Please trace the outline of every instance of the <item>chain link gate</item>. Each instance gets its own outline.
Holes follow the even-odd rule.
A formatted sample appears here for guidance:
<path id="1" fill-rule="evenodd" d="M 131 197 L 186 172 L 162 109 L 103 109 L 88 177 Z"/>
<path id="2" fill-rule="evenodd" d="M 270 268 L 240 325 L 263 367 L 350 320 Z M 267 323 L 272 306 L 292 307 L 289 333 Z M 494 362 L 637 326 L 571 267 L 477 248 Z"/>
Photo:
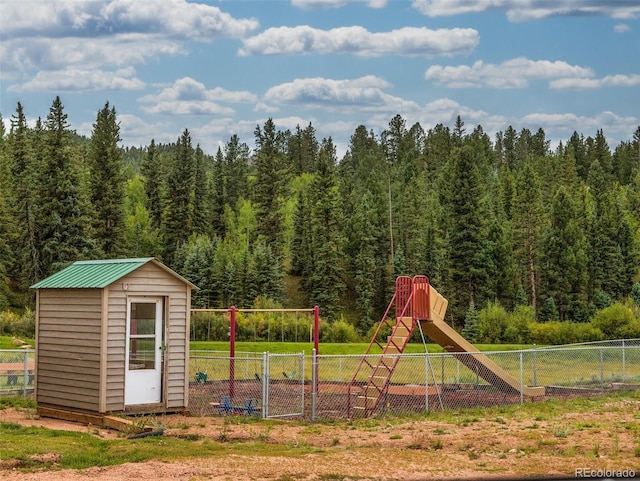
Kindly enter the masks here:
<path id="1" fill-rule="evenodd" d="M 190 384 L 189 409 L 194 415 L 241 414 L 251 413 L 259 415 L 263 418 L 291 417 L 304 416 L 305 384 L 304 353 L 288 354 L 252 353 L 240 353 L 232 358 L 226 353 L 215 354 L 210 351 L 192 351 L 190 358 Z M 251 404 L 251 410 L 246 409 Z"/>
<path id="2" fill-rule="evenodd" d="M 263 358 L 263 418 L 292 417 L 303 416 L 305 408 L 305 372 L 304 353 L 290 354 L 272 354 L 264 353 Z"/>

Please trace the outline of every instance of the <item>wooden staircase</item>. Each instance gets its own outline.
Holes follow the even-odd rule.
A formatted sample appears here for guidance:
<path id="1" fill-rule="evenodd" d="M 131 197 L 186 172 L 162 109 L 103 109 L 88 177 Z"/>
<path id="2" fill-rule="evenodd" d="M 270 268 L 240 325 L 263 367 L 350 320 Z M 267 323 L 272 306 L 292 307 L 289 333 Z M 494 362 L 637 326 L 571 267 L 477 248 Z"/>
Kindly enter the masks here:
<path id="1" fill-rule="evenodd" d="M 374 413 L 384 398 L 394 371 L 417 323 L 413 316 L 413 280 L 409 277 L 402 277 L 396 278 L 396 289 L 393 297 L 364 356 L 359 365 L 349 385 L 349 408 L 350 417 L 368 417 Z M 380 332 L 385 326 L 391 329 L 391 334 L 387 337 L 386 344 L 380 341 Z M 395 303 L 395 310 L 394 320 L 389 319 L 389 312 Z M 377 354 L 372 353 L 373 349 L 382 352 Z"/>
<path id="2" fill-rule="evenodd" d="M 352 417 L 367 417 L 375 411 L 385 394 L 392 375 L 403 351 L 413 331 L 414 325 L 411 317 L 398 318 L 383 350 L 382 354 L 372 359 L 365 358 L 363 362 L 371 370 L 365 386 L 361 390 L 356 399 L 352 412 Z"/>

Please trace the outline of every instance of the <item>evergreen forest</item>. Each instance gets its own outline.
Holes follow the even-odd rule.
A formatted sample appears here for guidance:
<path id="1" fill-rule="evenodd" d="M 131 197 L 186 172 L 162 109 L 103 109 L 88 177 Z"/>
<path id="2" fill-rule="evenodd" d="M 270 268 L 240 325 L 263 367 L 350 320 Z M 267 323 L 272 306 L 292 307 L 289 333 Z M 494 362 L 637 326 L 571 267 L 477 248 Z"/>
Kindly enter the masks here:
<path id="1" fill-rule="evenodd" d="M 33 309 L 34 293 L 29 286 L 79 259 L 156 257 L 199 287 L 192 296 L 192 307 L 319 307 L 323 322 L 342 324 L 363 340 L 380 320 L 392 295 L 396 276 L 424 274 L 449 301 L 447 320 L 474 342 L 574 342 L 623 337 L 640 337 L 640 284 L 638 280 L 640 209 L 640 127 L 628 126 L 633 138 L 611 147 L 603 131 L 576 133 L 553 146 L 541 128 L 535 132 L 511 126 L 491 138 L 480 125 L 468 126 L 459 115 L 453 125 L 438 124 L 426 130 L 418 123 L 410 125 L 398 114 L 379 135 L 361 124 L 351 135 L 346 153 L 339 159 L 332 138 L 318 139 L 312 123 L 283 131 L 270 119 L 255 127 L 253 139 L 242 139 L 234 134 L 215 152 L 204 152 L 186 128 L 173 143 L 123 147 L 116 108 L 107 102 L 97 113 L 90 138 L 73 132 L 60 97 L 54 99 L 45 118 L 27 119 L 20 102 L 0 129 L 0 312 L 13 312 L 14 320 Z M 11 326 L 0 322 L 0 331 L 11 334 Z"/>

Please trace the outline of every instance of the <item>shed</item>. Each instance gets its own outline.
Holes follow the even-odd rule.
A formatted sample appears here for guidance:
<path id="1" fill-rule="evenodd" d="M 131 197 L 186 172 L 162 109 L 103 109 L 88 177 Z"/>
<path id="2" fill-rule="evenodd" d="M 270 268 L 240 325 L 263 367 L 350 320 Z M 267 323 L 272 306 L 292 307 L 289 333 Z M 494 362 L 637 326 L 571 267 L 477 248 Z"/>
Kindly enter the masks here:
<path id="1" fill-rule="evenodd" d="M 189 364 L 189 335 L 191 290 L 197 287 L 154 258 L 79 261 L 32 286 L 36 291 L 36 375 L 35 398 L 39 408 L 103 415 L 107 413 L 155 413 L 184 411 L 188 408 Z"/>

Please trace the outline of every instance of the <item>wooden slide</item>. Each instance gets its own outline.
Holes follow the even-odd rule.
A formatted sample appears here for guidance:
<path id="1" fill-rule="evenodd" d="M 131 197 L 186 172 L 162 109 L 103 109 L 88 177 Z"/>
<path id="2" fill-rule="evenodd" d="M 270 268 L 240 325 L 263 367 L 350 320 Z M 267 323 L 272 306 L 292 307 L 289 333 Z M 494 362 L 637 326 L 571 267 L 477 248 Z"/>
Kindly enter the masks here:
<path id="1" fill-rule="evenodd" d="M 455 353 L 465 353 L 455 357 L 477 375 L 502 391 L 520 393 L 528 397 L 545 396 L 545 386 L 533 387 L 521 385 L 520 381 L 514 377 L 490 359 L 448 325 L 444 320 L 448 301 L 441 295 L 428 283 L 414 283 L 414 303 L 415 307 L 414 316 L 421 325 L 423 331 L 428 337 L 441 346 L 448 352 Z"/>

